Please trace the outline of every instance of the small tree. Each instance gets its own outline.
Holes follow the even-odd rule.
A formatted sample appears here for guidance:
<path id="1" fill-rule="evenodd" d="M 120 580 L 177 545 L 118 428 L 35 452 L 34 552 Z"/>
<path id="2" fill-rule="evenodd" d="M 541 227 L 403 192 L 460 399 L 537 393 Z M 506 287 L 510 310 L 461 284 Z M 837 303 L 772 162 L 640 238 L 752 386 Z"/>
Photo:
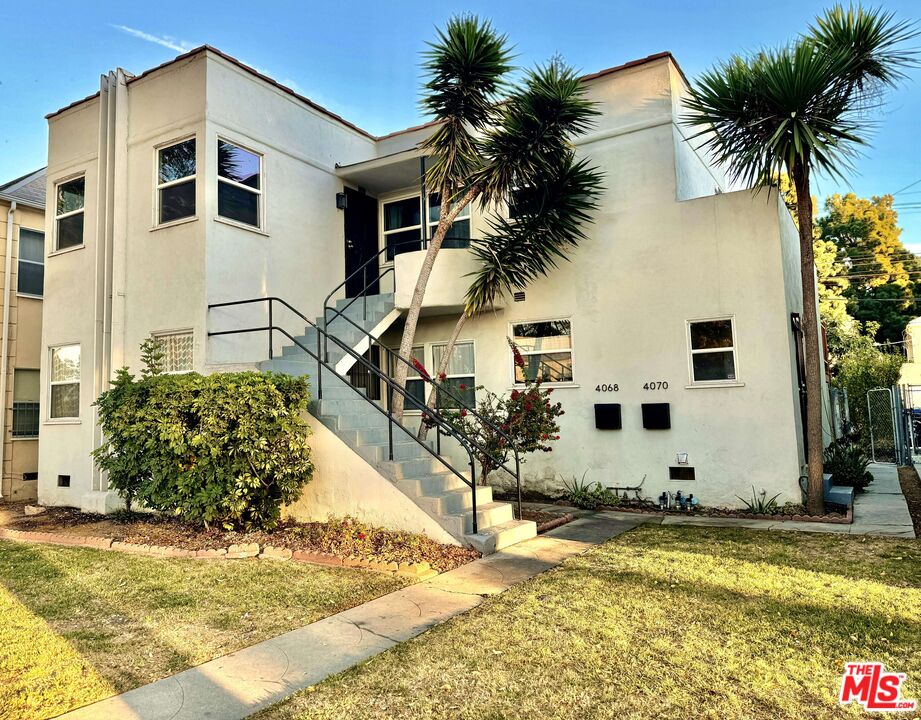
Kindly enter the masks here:
<path id="1" fill-rule="evenodd" d="M 845 353 L 838 362 L 836 384 L 847 391 L 849 403 L 849 415 L 862 443 L 868 444 L 869 440 L 867 406 L 867 392 L 875 388 L 888 388 L 898 383 L 901 368 L 905 358 L 900 354 L 883 352 L 874 346 L 870 338 L 862 338 L 861 342 Z"/>

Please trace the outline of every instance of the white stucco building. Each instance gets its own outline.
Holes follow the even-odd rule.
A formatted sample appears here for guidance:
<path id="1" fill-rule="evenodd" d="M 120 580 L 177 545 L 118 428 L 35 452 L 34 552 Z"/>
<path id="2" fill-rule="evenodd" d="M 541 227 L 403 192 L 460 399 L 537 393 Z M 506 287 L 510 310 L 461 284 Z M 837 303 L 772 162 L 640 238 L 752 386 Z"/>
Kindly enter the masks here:
<path id="1" fill-rule="evenodd" d="M 210 304 L 271 296 L 279 297 L 310 318 L 321 315 L 326 294 L 387 246 L 402 243 L 400 254 L 383 252 L 360 284 L 355 278 L 346 289 L 353 296 L 366 289 L 377 312 L 368 326 L 386 348 L 399 346 L 401 320 L 438 204 L 420 185 L 422 159 L 416 146 L 432 128 L 424 125 L 377 138 L 212 48 L 206 46 L 135 77 L 119 70 L 103 76 L 100 92 L 49 115 L 47 237 L 43 342 L 39 500 L 102 511 L 115 505 L 89 455 L 100 439 L 92 404 L 118 366 L 138 368 L 140 343 L 152 334 L 164 337 L 172 371 L 255 368 L 269 357 L 265 333 L 208 337 L 209 332 L 267 323 L 263 305 L 207 310 Z M 578 141 L 578 150 L 604 171 L 606 188 L 588 240 L 553 274 L 467 324 L 448 375 L 502 393 L 516 386 L 507 335 L 529 348 L 528 365 L 545 373 L 566 411 L 554 452 L 528 458 L 522 473 L 524 487 L 552 494 L 573 476 L 608 485 L 637 485 L 643 476 L 649 498 L 665 490 L 691 492 L 705 505 L 734 505 L 754 487 L 799 502 L 798 480 L 804 460 L 794 315 L 802 311 L 797 233 L 782 201 L 772 192 L 730 191 L 722 174 L 688 143 L 678 120 L 687 83 L 671 54 L 663 53 L 584 77 L 585 88 L 602 112 L 593 130 Z M 361 433 L 350 435 L 339 425 L 314 421 L 318 477 L 299 506 L 305 516 L 346 509 L 373 520 L 459 537 L 439 516 L 452 511 L 413 496 L 367 452 L 360 452 Z M 433 368 L 461 305 L 471 261 L 462 238 L 477 237 L 486 220 L 476 207 L 455 222 L 456 245 L 442 250 L 429 288 L 415 353 Z M 276 333 L 274 368 L 296 371 L 299 349 Z M 506 523 L 505 509 L 483 497 L 480 527 Z M 277 309 L 273 322 L 299 337 L 304 322 Z M 328 404 L 317 417 L 347 411 Z"/>

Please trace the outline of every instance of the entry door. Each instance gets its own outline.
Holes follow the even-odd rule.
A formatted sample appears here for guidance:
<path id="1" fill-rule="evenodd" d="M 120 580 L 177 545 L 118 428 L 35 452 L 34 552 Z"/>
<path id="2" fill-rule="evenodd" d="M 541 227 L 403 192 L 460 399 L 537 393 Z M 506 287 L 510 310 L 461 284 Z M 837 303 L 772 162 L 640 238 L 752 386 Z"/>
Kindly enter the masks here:
<path id="1" fill-rule="evenodd" d="M 347 206 L 344 213 L 345 261 L 345 275 L 348 279 L 353 273 L 357 273 L 356 277 L 349 279 L 346 284 L 346 297 L 355 297 L 364 294 L 378 294 L 379 288 L 378 275 L 379 271 L 378 262 L 367 262 L 375 257 L 378 251 L 378 211 L 377 200 L 362 192 L 345 187 Z M 362 272 L 358 272 L 366 262 L 368 264 Z"/>

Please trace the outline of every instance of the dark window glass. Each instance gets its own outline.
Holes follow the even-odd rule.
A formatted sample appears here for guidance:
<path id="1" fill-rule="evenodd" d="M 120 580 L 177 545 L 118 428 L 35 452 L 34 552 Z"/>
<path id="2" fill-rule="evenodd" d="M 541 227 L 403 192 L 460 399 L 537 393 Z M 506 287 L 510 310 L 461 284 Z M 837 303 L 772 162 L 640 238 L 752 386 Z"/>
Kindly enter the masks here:
<path id="1" fill-rule="evenodd" d="M 256 189 L 260 189 L 260 156 L 236 146 L 228 142 L 218 139 L 218 170 L 219 176 Z"/>
<path id="2" fill-rule="evenodd" d="M 51 386 L 51 418 L 74 418 L 79 417 L 79 399 L 80 387 L 79 383 L 71 383 L 69 384 L 60 384 Z"/>
<path id="3" fill-rule="evenodd" d="M 401 228 L 421 225 L 420 199 L 417 197 L 392 202 L 384 204 L 384 231 L 396 230 Z"/>
<path id="4" fill-rule="evenodd" d="M 18 272 L 18 281 L 17 290 L 19 293 L 38 296 L 42 296 L 43 290 L 44 264 L 28 262 L 20 262 Z"/>
<path id="5" fill-rule="evenodd" d="M 418 379 L 413 380 L 409 379 L 406 383 L 406 392 L 407 396 L 405 400 L 405 409 L 410 410 L 420 410 L 426 406 L 426 394 L 427 384 L 424 380 Z"/>
<path id="6" fill-rule="evenodd" d="M 509 199 L 509 218 L 512 219 L 518 218 L 524 215 L 532 215 L 537 213 L 540 207 L 540 197 L 537 191 L 533 188 L 520 188 L 512 190 Z"/>
<path id="7" fill-rule="evenodd" d="M 57 249 L 61 250 L 71 247 L 78 246 L 83 244 L 84 216 L 83 212 L 57 219 Z"/>
<path id="8" fill-rule="evenodd" d="M 696 322 L 691 323 L 690 329 L 691 339 L 691 346 L 693 350 L 721 348 L 728 348 L 733 346 L 732 327 L 732 321 L 727 319 L 710 321 Z"/>
<path id="9" fill-rule="evenodd" d="M 38 402 L 13 402 L 13 419 L 12 436 L 20 438 L 34 437 L 38 437 L 39 433 L 39 420 L 40 414 Z"/>
<path id="10" fill-rule="evenodd" d="M 720 352 L 697 353 L 692 355 L 692 360 L 694 376 L 694 380 L 698 382 L 729 380 L 736 380 L 733 351 Z"/>
<path id="11" fill-rule="evenodd" d="M 218 214 L 223 217 L 259 228 L 259 195 L 248 190 L 225 183 L 218 182 Z"/>
<path id="12" fill-rule="evenodd" d="M 455 220 L 446 234 L 442 247 L 447 248 L 465 248 L 469 246 L 470 228 L 470 219 L 463 220 Z"/>
<path id="13" fill-rule="evenodd" d="M 450 396 L 439 392 L 436 400 L 438 409 L 449 409 L 456 408 L 460 405 L 470 408 L 474 408 L 475 404 L 475 376 L 470 376 L 466 377 L 458 377 L 448 378 L 441 383 L 451 394 Z"/>
<path id="14" fill-rule="evenodd" d="M 23 228 L 20 230 L 19 259 L 34 262 L 43 263 L 44 259 L 44 233 Z"/>
<path id="15" fill-rule="evenodd" d="M 85 177 L 80 177 L 58 185 L 57 188 L 56 215 L 60 215 L 84 208 L 85 194 Z"/>
<path id="16" fill-rule="evenodd" d="M 421 248 L 420 233 L 419 228 L 407 231 L 392 233 L 386 236 L 387 248 L 387 259 L 392 260 L 394 256 L 402 253 L 416 251 Z"/>
<path id="17" fill-rule="evenodd" d="M 196 174 L 196 150 L 195 139 L 190 139 L 159 150 L 159 162 L 158 175 L 160 185 Z"/>
<path id="18" fill-rule="evenodd" d="M 160 212 L 159 223 L 165 223 L 195 215 L 195 180 L 191 180 L 159 189 L 160 199 Z"/>

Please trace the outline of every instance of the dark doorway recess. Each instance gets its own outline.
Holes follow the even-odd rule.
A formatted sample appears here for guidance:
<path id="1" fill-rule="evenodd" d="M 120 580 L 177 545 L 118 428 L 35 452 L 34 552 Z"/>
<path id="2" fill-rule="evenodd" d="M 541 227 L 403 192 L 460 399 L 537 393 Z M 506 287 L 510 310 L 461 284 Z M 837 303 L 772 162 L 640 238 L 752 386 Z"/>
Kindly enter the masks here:
<path id="1" fill-rule="evenodd" d="M 349 188 L 345 188 L 347 206 L 344 211 L 345 267 L 346 287 L 346 297 L 355 297 L 364 294 L 374 295 L 379 293 L 378 264 L 368 261 L 375 257 L 378 251 L 378 207 L 377 200 L 363 192 Z M 353 273 L 357 273 L 355 277 L 350 277 Z"/>

